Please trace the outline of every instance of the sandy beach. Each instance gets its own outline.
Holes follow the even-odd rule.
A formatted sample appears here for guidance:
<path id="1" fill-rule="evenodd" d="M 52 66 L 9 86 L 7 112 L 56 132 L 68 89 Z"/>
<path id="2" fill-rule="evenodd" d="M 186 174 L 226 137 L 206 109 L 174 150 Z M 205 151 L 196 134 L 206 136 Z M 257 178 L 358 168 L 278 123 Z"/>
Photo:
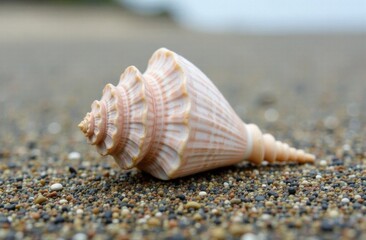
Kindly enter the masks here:
<path id="1" fill-rule="evenodd" d="M 70 7 L 36 5 L 3 5 L 0 11 L 0 239 L 267 239 L 362 239 L 366 237 L 366 34 L 300 35 L 247 35 L 200 33 L 181 28 L 165 16 L 147 18 L 135 15 L 121 8 L 108 6 Z M 317 155 L 315 165 L 272 165 L 255 167 L 245 163 L 167 182 L 158 180 L 137 170 L 121 171 L 111 158 L 102 157 L 87 143 L 77 127 L 94 100 L 100 98 L 103 87 L 108 83 L 117 84 L 120 75 L 127 66 L 134 65 L 143 72 L 152 53 L 161 46 L 175 51 L 193 62 L 212 80 L 246 123 L 256 123 L 263 131 L 272 133 L 276 138 Z M 61 188 L 52 185 L 61 183 Z"/>

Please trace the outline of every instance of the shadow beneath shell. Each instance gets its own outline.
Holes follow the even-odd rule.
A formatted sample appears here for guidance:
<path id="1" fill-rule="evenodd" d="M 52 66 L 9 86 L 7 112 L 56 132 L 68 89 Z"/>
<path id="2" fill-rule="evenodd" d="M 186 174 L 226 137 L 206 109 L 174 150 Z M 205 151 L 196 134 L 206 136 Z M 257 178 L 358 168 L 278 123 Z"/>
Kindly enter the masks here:
<path id="1" fill-rule="evenodd" d="M 206 185 L 211 182 L 218 183 L 222 183 L 235 180 L 238 181 L 250 182 L 254 179 L 261 181 L 267 179 L 270 174 L 276 174 L 284 175 L 284 171 L 289 171 L 289 168 L 297 168 L 302 165 L 294 164 L 276 164 L 256 166 L 248 163 L 244 163 L 242 164 L 219 168 L 175 179 L 167 180 L 160 180 L 144 172 L 140 171 L 135 172 L 131 171 L 122 171 L 115 176 L 108 179 L 109 184 L 116 186 L 123 191 L 143 188 L 155 189 L 160 187 L 164 189 L 173 188 L 178 188 L 187 187 L 187 190 L 196 190 L 194 185 Z M 204 190 L 204 187 L 200 188 Z"/>

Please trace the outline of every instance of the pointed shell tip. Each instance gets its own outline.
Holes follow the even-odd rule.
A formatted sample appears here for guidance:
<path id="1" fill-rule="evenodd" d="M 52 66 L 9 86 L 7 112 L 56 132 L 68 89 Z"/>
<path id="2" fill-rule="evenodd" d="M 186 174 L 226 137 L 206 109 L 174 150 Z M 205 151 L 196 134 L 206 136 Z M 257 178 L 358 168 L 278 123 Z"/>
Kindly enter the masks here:
<path id="1" fill-rule="evenodd" d="M 83 120 L 78 124 L 79 129 L 85 134 L 88 132 L 89 119 L 88 114 L 87 114 Z"/>

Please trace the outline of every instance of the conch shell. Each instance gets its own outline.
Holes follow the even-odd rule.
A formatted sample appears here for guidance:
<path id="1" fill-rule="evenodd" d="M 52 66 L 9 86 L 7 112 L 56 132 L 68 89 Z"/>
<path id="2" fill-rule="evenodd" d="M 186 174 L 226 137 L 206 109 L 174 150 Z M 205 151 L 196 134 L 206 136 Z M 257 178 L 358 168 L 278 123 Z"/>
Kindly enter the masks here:
<path id="1" fill-rule="evenodd" d="M 89 112 L 79 126 L 90 144 L 95 145 L 101 155 L 111 155 L 122 169 L 128 169 L 136 167 L 160 179 L 167 180 L 237 163 L 246 160 L 259 165 L 264 159 L 271 163 L 276 161 L 285 162 L 312 163 L 315 157 L 302 151 L 291 148 L 286 144 L 276 141 L 272 135 L 262 133 L 255 124 L 245 124 L 237 115 L 227 101 L 206 75 L 185 58 L 165 48 L 161 48 L 154 53 L 149 62 L 146 72 L 142 75 L 137 68 L 133 66 L 128 67 L 121 76 L 118 85 L 107 84 L 103 91 L 103 95 L 100 101 L 94 101 Z"/>

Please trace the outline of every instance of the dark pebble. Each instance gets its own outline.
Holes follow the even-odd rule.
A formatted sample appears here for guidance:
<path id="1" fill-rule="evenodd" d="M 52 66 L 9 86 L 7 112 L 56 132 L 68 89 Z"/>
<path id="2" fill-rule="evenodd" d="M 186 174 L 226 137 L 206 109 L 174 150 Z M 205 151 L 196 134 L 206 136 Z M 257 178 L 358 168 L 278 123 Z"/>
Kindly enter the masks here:
<path id="1" fill-rule="evenodd" d="M 187 200 L 186 199 L 185 195 L 181 194 L 177 195 L 176 197 L 183 201 L 183 200 Z"/>
<path id="2" fill-rule="evenodd" d="M 270 196 L 272 196 L 276 198 L 279 196 L 277 192 L 273 191 L 269 191 L 268 194 Z"/>
<path id="3" fill-rule="evenodd" d="M 169 221 L 170 220 L 175 219 L 177 219 L 177 218 L 176 214 L 172 213 L 171 212 L 168 216 Z"/>
<path id="4" fill-rule="evenodd" d="M 175 234 L 175 235 L 170 236 L 164 239 L 167 240 L 184 240 L 188 239 L 183 236 L 179 234 Z"/>
<path id="5" fill-rule="evenodd" d="M 16 205 L 14 204 L 7 204 L 7 206 L 6 204 L 4 208 L 9 211 L 11 210 L 15 210 L 16 209 Z"/>
<path id="6" fill-rule="evenodd" d="M 222 223 L 221 219 L 219 218 L 215 218 L 213 221 L 214 224 L 219 225 Z"/>
<path id="7" fill-rule="evenodd" d="M 255 198 L 256 201 L 264 201 L 265 200 L 265 196 L 259 195 L 258 194 Z"/>
<path id="8" fill-rule="evenodd" d="M 3 216 L 0 216 L 0 224 L 5 224 L 10 223 L 7 217 Z"/>
<path id="9" fill-rule="evenodd" d="M 19 176 L 21 177 L 16 177 L 16 181 L 20 182 L 23 181 L 23 177 Z"/>
<path id="10" fill-rule="evenodd" d="M 63 206 L 61 210 L 63 212 L 69 212 L 69 208 L 65 206 Z"/>
<path id="11" fill-rule="evenodd" d="M 321 226 L 321 230 L 326 232 L 330 232 L 333 231 L 334 226 L 333 225 L 330 221 L 326 220 L 324 220 L 323 222 L 322 220 Z"/>
<path id="12" fill-rule="evenodd" d="M 71 167 L 69 167 L 69 172 L 74 175 L 77 175 L 77 170 L 75 168 Z"/>
<path id="13" fill-rule="evenodd" d="M 105 218 L 112 218 L 112 211 L 109 211 L 109 210 L 105 212 L 104 215 Z"/>
<path id="14" fill-rule="evenodd" d="M 165 212 L 167 210 L 166 206 L 161 206 L 157 209 L 161 212 Z"/>
<path id="15" fill-rule="evenodd" d="M 12 162 L 9 162 L 7 165 L 9 169 L 13 169 L 17 167 L 16 163 Z"/>
<path id="16" fill-rule="evenodd" d="M 28 149 L 32 150 L 30 149 L 33 149 L 37 147 L 37 143 L 34 141 L 30 141 L 30 143 L 29 141 L 27 145 Z"/>
<path id="17" fill-rule="evenodd" d="M 289 187 L 288 189 L 288 193 L 291 194 L 295 194 L 296 192 L 296 188 L 294 187 Z"/>
<path id="18" fill-rule="evenodd" d="M 101 181 L 102 177 L 101 175 L 97 175 L 94 179 L 94 181 Z"/>
<path id="19" fill-rule="evenodd" d="M 61 216 L 57 216 L 54 221 L 54 224 L 58 224 L 66 222 L 65 221 L 65 219 Z"/>
<path id="20" fill-rule="evenodd" d="M 46 221 L 47 221 L 51 218 L 50 217 L 47 213 L 43 213 L 42 215 L 41 213 L 41 218 Z"/>

